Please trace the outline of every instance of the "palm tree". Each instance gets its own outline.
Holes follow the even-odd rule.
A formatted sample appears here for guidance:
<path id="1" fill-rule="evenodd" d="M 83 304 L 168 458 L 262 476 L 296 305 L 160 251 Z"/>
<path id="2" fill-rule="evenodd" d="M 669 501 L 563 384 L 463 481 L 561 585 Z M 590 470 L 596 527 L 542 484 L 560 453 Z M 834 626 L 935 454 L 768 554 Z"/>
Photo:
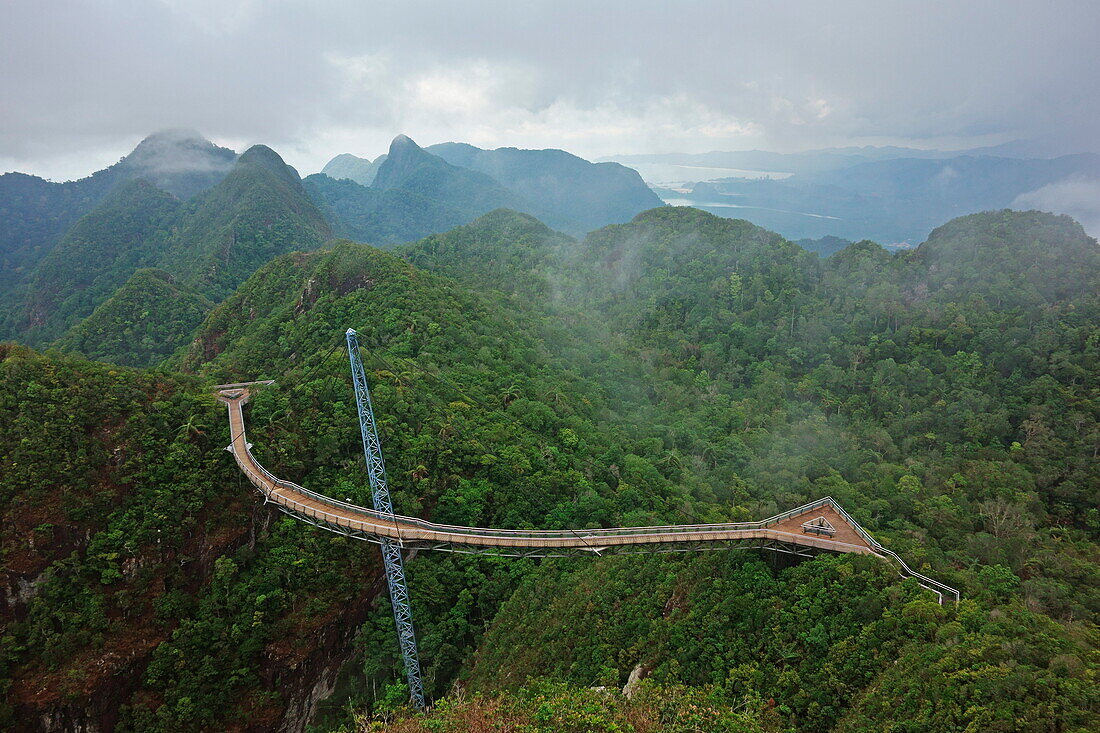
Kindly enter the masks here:
<path id="1" fill-rule="evenodd" d="M 510 385 L 505 388 L 501 394 L 501 398 L 503 406 L 506 407 L 512 402 L 522 397 L 521 391 L 514 385 Z"/>
<path id="2" fill-rule="evenodd" d="M 197 413 L 193 413 L 188 416 L 187 422 L 182 425 L 177 429 L 176 434 L 181 435 L 186 433 L 190 437 L 204 436 L 207 434 L 196 423 L 197 417 Z"/>

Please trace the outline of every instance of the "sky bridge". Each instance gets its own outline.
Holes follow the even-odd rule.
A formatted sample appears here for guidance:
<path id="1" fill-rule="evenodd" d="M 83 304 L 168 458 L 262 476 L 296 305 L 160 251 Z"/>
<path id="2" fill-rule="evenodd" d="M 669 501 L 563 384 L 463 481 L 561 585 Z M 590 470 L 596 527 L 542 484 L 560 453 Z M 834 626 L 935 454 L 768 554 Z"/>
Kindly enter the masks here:
<path id="1" fill-rule="evenodd" d="M 275 476 L 254 457 L 247 439 L 243 409 L 253 390 L 272 381 L 217 385 L 213 390 L 227 406 L 231 432 L 230 450 L 240 468 L 266 500 L 293 517 L 326 530 L 379 544 L 412 702 L 420 710 L 426 706 L 402 553 L 407 548 L 521 557 L 602 556 L 606 554 L 641 552 L 682 552 L 718 549 L 763 549 L 808 557 L 824 552 L 872 555 L 895 564 L 901 576 L 913 578 L 923 587 L 936 594 L 941 605 L 946 597 L 958 603 L 959 591 L 912 570 L 899 556 L 883 547 L 829 496 L 766 519 L 753 522 L 584 529 L 521 530 L 444 525 L 394 513 L 390 497 L 382 450 L 356 331 L 348 328 L 345 337 L 353 380 L 365 460 L 371 489 L 373 509 L 340 501 Z"/>
<path id="2" fill-rule="evenodd" d="M 235 386 L 218 392 L 219 399 L 227 405 L 233 439 L 229 449 L 243 473 L 265 498 L 286 513 L 321 528 L 358 539 L 378 543 L 389 540 L 401 547 L 503 556 L 550 557 L 585 555 L 598 556 L 621 553 L 695 551 L 715 549 L 764 549 L 808 557 L 824 552 L 873 555 L 894 564 L 902 576 L 915 578 L 920 585 L 935 593 L 942 604 L 944 599 L 959 600 L 959 591 L 912 570 L 901 558 L 881 545 L 829 496 L 774 516 L 753 522 L 564 530 L 518 530 L 454 526 L 388 513 L 336 500 L 275 476 L 254 458 L 246 433 L 243 407 L 250 397 L 250 385 Z"/>

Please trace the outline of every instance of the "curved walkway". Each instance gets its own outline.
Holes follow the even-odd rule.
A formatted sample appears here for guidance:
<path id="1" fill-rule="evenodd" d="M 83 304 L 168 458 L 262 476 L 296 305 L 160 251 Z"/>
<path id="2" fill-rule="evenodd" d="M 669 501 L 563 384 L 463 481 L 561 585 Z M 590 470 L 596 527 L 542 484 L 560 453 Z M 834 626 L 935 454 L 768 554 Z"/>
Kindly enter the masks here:
<path id="1" fill-rule="evenodd" d="M 958 602 L 959 591 L 913 571 L 895 554 L 879 544 L 829 496 L 757 522 L 568 530 L 512 530 L 444 525 L 399 515 L 388 515 L 321 495 L 274 476 L 255 459 L 246 438 L 243 407 L 250 397 L 247 385 L 227 385 L 216 394 L 228 407 L 232 441 L 228 448 L 240 468 L 266 500 L 299 519 L 334 532 L 369 541 L 380 542 L 383 537 L 395 540 L 402 546 L 458 552 L 536 557 L 633 552 L 692 551 L 729 547 L 770 549 L 808 557 L 821 552 L 868 554 L 893 562 L 903 576 L 916 578 L 922 587 Z"/>

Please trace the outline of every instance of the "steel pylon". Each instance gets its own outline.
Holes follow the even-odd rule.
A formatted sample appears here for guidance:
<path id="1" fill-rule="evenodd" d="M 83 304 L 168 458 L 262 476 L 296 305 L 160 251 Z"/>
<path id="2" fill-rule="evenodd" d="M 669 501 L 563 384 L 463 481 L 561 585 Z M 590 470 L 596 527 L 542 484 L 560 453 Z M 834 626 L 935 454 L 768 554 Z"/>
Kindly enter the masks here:
<path id="1" fill-rule="evenodd" d="M 423 711 L 425 704 L 415 631 L 403 565 L 400 542 L 382 537 L 381 550 L 392 607 L 411 700 L 416 709 Z M 365 459 L 368 472 L 373 504 L 376 511 L 393 516 L 393 508 L 388 488 L 381 445 L 361 357 L 356 330 L 349 328 L 346 332 L 347 349 L 353 378 L 356 402 Z"/>

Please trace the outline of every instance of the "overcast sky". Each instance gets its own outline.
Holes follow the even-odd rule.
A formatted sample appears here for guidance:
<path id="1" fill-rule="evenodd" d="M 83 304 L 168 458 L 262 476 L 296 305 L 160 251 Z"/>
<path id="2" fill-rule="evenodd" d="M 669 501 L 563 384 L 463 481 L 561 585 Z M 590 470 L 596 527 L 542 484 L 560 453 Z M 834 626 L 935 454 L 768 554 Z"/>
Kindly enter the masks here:
<path id="1" fill-rule="evenodd" d="M 1100 139 L 1100 43 L 1100 1 L 916 0 L 609 1 L 377 2 L 370 0 L 0 0 L 0 170 L 22 170 L 60 180 L 84 175 L 115 161 L 152 130 L 186 126 L 239 151 L 255 141 L 269 144 L 306 175 L 342 151 L 375 158 L 396 133 L 406 133 L 423 145 L 455 139 L 486 147 L 561 147 L 586 157 L 626 153 L 749 149 L 795 150 L 834 145 L 890 143 L 955 149 L 1036 136 L 1065 140 L 1068 147 L 1095 150 Z"/>

